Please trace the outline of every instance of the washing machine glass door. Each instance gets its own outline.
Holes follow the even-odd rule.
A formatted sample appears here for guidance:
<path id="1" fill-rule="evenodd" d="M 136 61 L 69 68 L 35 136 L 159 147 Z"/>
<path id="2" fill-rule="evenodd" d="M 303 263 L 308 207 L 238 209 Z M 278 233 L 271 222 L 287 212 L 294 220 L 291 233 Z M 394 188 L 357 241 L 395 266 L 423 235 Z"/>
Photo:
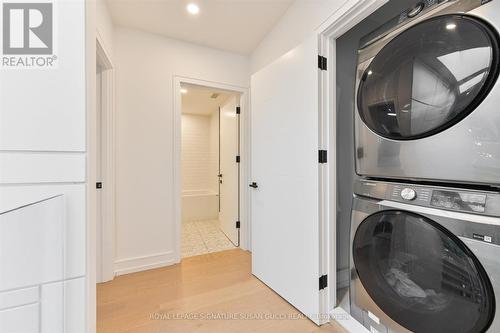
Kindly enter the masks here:
<path id="1" fill-rule="evenodd" d="M 353 260 L 361 283 L 369 295 L 382 311 L 403 327 L 417 333 L 457 333 L 473 333 L 484 332 L 490 325 L 494 317 L 495 299 L 490 281 L 478 260 L 462 241 L 437 223 L 425 217 L 410 212 L 389 210 L 376 213 L 366 218 L 359 226 L 355 234 L 353 245 Z"/>
<path id="2" fill-rule="evenodd" d="M 433 18 L 422 22 L 401 33 L 380 50 L 362 76 L 358 89 L 358 111 L 361 118 L 370 129 L 380 135 L 391 139 L 402 140 L 416 139 L 432 135 L 444 130 L 455 124 L 473 111 L 487 95 L 498 77 L 498 36 L 491 27 L 478 19 L 461 15 L 448 15 Z"/>

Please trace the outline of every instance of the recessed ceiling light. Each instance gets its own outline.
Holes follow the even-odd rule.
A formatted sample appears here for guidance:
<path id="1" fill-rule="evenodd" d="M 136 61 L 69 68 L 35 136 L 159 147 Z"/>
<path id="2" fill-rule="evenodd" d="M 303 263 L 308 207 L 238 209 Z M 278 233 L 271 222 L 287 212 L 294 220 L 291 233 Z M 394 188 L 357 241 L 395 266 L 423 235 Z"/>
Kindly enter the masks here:
<path id="1" fill-rule="evenodd" d="M 185 88 L 181 88 L 180 91 L 182 94 L 185 94 L 189 91 Z"/>
<path id="2" fill-rule="evenodd" d="M 200 9 L 198 5 L 194 3 L 191 3 L 187 5 L 187 10 L 190 14 L 195 15 L 197 15 L 199 13 Z"/>
<path id="3" fill-rule="evenodd" d="M 452 23 L 450 23 L 446 25 L 446 29 L 449 30 L 454 30 L 456 28 L 456 24 Z"/>

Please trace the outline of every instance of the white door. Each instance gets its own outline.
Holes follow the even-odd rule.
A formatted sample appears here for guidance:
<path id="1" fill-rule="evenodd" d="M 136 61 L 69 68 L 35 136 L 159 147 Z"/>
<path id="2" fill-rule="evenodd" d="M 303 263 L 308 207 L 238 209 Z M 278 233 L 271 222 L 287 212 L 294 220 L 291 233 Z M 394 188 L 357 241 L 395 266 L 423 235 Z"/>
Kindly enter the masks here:
<path id="1" fill-rule="evenodd" d="M 252 270 L 253 274 L 316 323 L 320 323 L 320 297 L 326 296 L 319 289 L 320 266 L 319 203 L 319 181 L 318 147 L 319 141 L 318 79 L 318 44 L 317 37 L 311 37 L 302 44 L 252 76 L 251 83 L 252 98 L 251 131 L 251 166 L 252 180 L 259 187 L 251 189 L 252 247 Z"/>
<path id="2" fill-rule="evenodd" d="M 235 228 L 238 220 L 238 197 L 239 167 L 235 157 L 239 154 L 239 125 L 238 116 L 236 113 L 236 108 L 239 104 L 239 98 L 236 96 L 231 96 L 220 109 L 220 194 L 220 208 L 219 217 L 221 228 L 234 245 L 239 246 L 239 229 Z"/>

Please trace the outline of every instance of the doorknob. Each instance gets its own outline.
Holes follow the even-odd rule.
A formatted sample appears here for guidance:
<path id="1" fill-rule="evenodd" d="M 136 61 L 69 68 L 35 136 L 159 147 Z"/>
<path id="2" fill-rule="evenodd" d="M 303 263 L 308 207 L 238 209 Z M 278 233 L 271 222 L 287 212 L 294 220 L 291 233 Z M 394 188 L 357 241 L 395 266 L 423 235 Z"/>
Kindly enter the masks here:
<path id="1" fill-rule="evenodd" d="M 249 187 L 256 188 L 258 188 L 258 186 L 256 182 L 251 182 L 253 183 L 249 184 Z"/>

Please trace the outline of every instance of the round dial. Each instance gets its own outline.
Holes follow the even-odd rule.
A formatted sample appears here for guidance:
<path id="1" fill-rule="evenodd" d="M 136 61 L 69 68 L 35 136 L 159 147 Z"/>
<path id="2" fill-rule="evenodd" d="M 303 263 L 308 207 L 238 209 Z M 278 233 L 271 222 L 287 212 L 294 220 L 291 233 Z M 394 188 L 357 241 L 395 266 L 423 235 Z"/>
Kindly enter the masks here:
<path id="1" fill-rule="evenodd" d="M 404 188 L 401 192 L 401 197 L 405 200 L 406 200 L 410 201 L 415 199 L 417 195 L 416 191 L 414 189 L 408 188 Z"/>
<path id="2" fill-rule="evenodd" d="M 423 10 L 425 6 L 423 2 L 419 3 L 412 9 L 407 13 L 407 17 L 410 18 L 412 18 L 416 16 Z"/>

